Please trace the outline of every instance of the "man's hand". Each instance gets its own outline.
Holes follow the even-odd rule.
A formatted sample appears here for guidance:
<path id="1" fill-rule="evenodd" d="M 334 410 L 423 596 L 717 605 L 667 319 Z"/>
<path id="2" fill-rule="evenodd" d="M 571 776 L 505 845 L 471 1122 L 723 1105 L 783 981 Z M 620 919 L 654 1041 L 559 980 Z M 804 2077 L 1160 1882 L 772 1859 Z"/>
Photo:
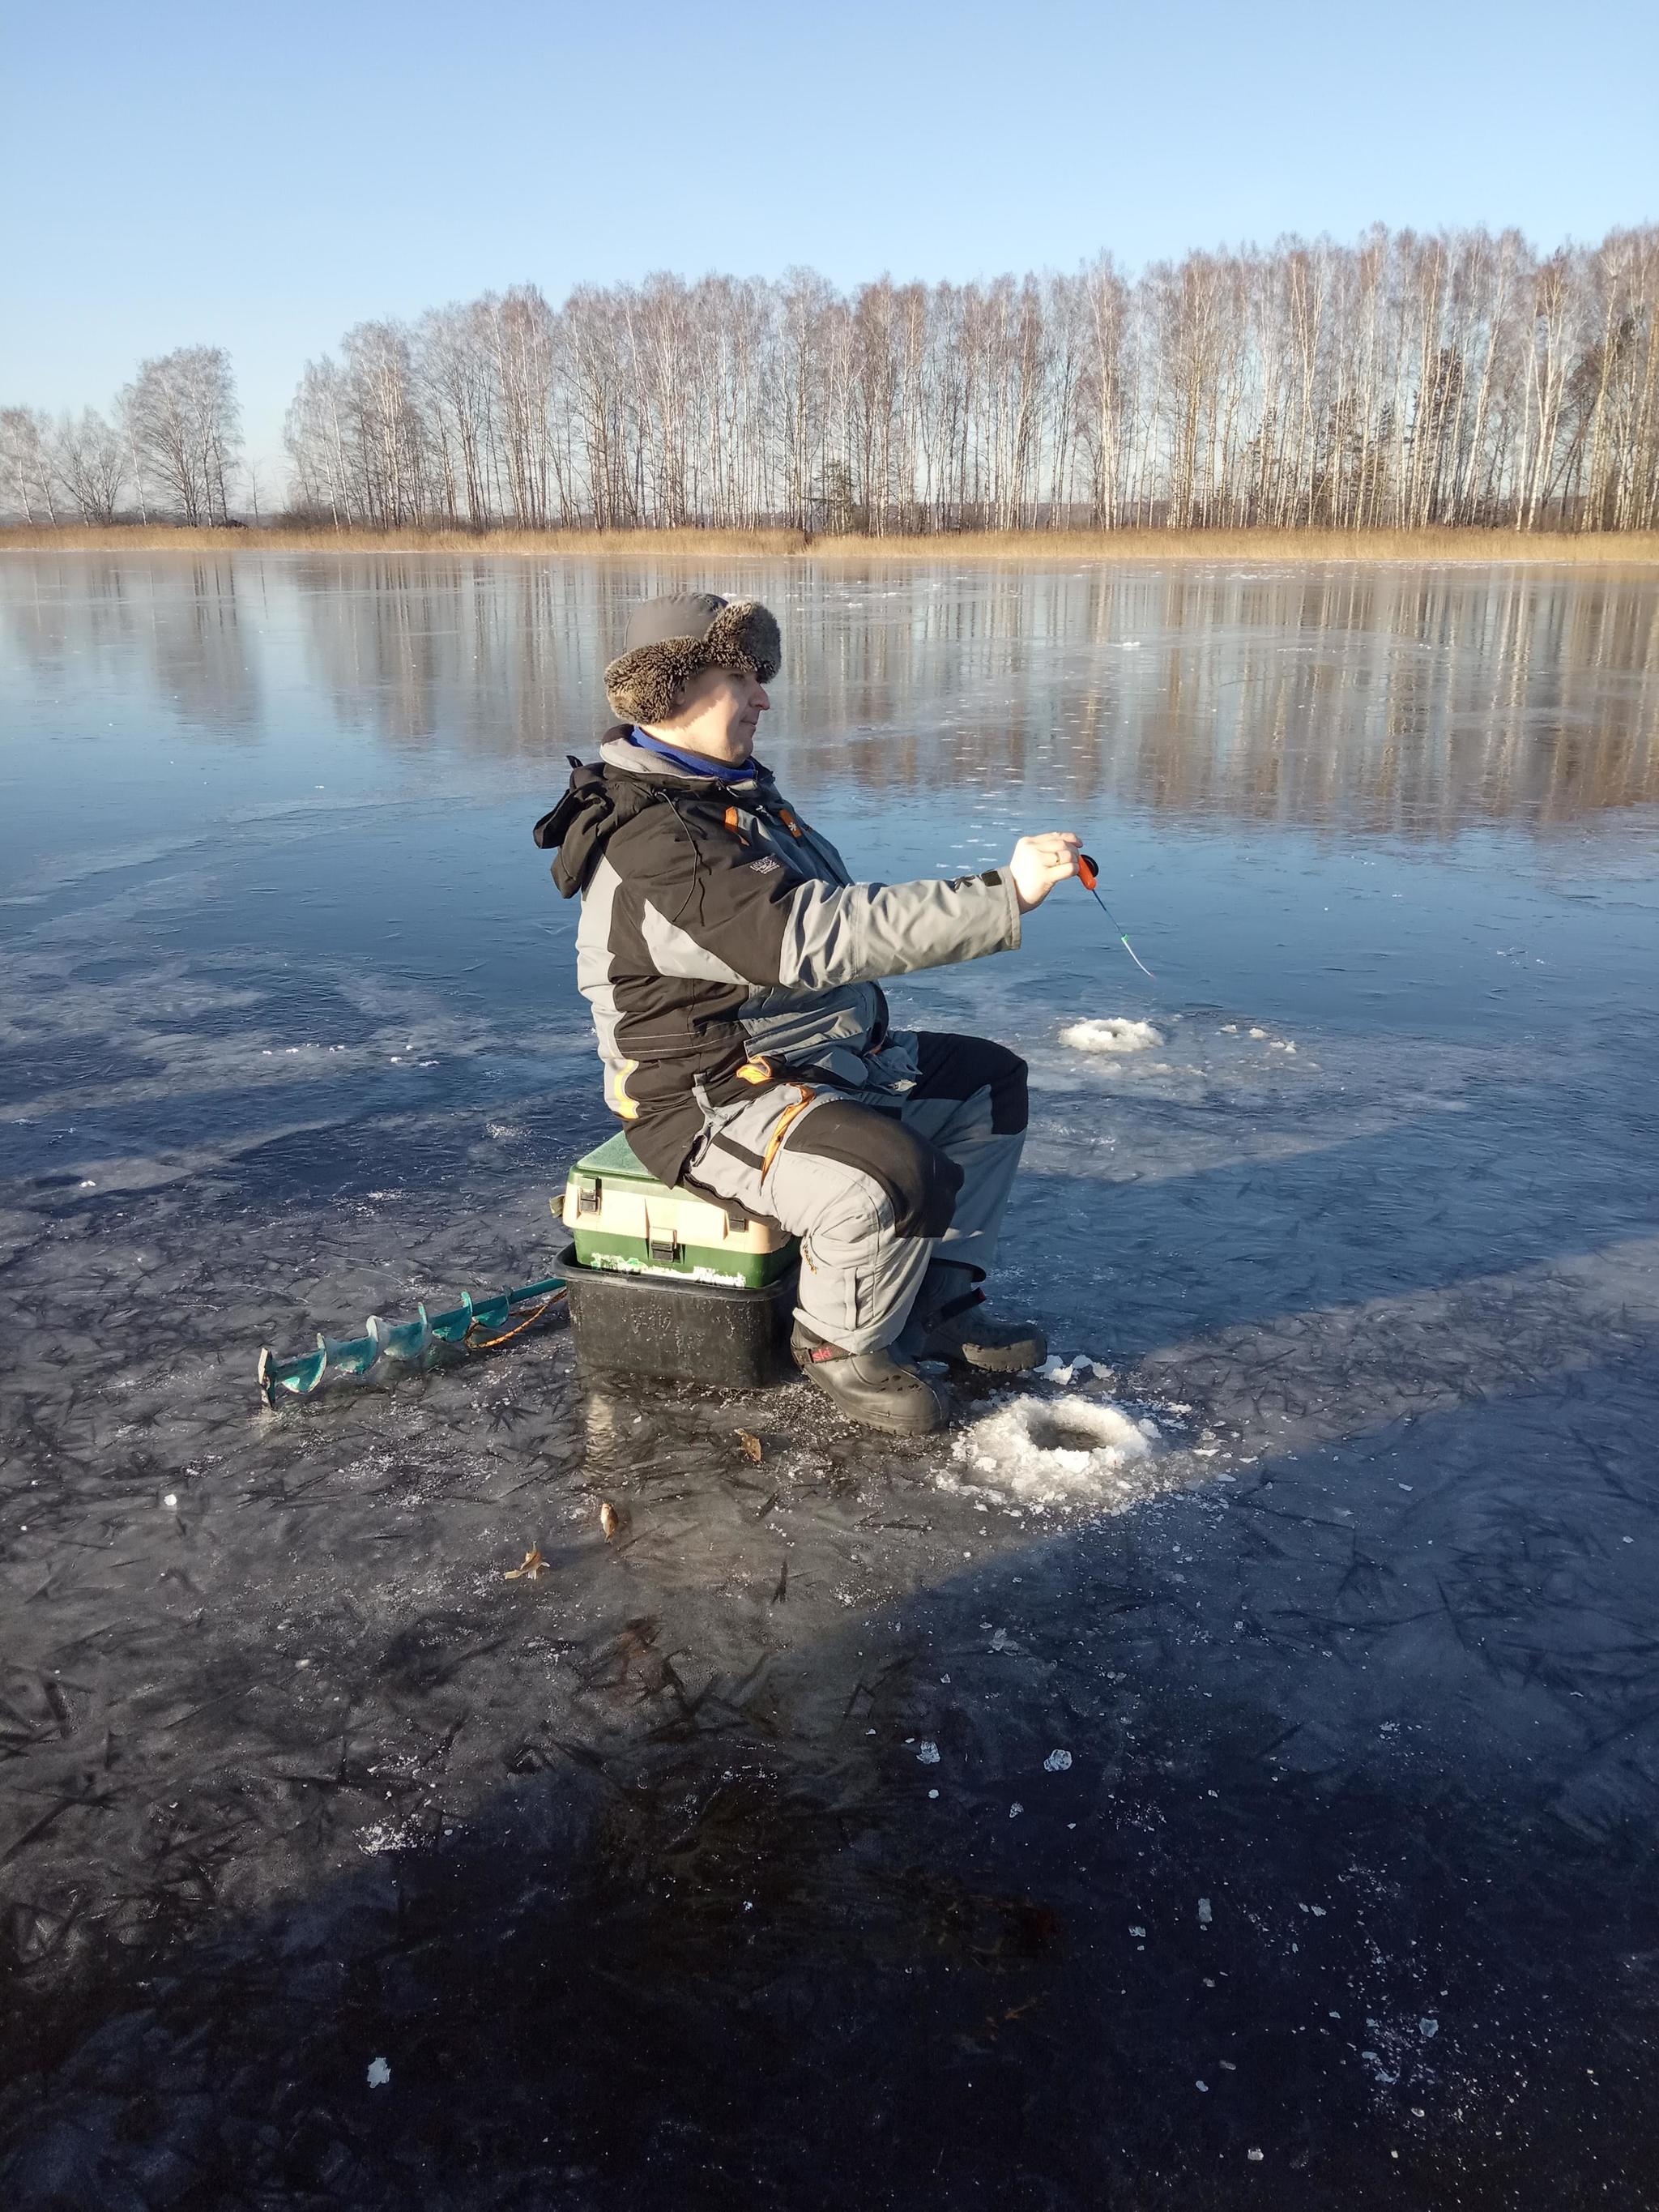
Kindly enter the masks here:
<path id="1" fill-rule="evenodd" d="M 1081 838 L 1067 831 L 1023 836 L 1017 845 L 1008 866 L 1022 914 L 1038 907 L 1057 884 L 1075 876 Z"/>

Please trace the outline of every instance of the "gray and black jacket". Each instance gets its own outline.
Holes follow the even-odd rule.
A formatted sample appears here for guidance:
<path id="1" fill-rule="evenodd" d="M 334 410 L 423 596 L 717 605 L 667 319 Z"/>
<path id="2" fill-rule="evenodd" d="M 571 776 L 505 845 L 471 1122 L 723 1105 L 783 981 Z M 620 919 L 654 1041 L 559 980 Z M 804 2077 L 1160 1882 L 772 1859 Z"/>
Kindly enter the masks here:
<path id="1" fill-rule="evenodd" d="M 574 762 L 568 792 L 534 829 L 537 845 L 556 851 L 553 878 L 565 897 L 581 894 L 577 981 L 592 1006 L 609 1106 L 629 1122 L 635 1152 L 660 1181 L 678 1182 L 709 1113 L 748 1095 L 763 1062 L 771 1079 L 828 1083 L 851 1091 L 903 1082 L 903 1054 L 888 1055 L 888 1011 L 878 978 L 969 960 L 1019 945 L 1021 915 L 1012 880 L 1002 872 L 891 885 L 854 883 L 836 848 L 792 812 L 763 766 L 737 783 L 699 776 L 631 744 L 626 725 L 607 732 L 598 763 Z"/>

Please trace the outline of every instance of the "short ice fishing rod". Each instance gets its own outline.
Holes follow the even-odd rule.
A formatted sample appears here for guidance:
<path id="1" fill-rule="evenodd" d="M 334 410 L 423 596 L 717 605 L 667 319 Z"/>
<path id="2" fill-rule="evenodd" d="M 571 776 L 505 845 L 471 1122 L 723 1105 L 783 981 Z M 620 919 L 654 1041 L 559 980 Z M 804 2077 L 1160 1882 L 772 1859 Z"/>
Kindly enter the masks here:
<path id="1" fill-rule="evenodd" d="M 1077 860 L 1078 874 L 1084 886 L 1094 897 L 1133 963 L 1153 981 L 1157 979 L 1135 952 L 1098 890 L 1098 866 L 1091 856 L 1079 851 Z"/>

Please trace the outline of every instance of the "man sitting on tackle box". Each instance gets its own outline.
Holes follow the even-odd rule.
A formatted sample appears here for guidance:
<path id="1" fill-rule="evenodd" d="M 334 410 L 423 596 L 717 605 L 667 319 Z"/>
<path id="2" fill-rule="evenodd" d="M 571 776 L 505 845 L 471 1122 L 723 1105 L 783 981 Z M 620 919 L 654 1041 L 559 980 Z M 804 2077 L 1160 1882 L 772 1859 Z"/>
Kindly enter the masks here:
<path id="1" fill-rule="evenodd" d="M 1027 1126 L 1026 1064 L 1002 1046 L 971 1036 L 890 1030 L 880 979 L 1018 947 L 1022 916 L 1075 872 L 1079 839 L 1066 832 L 1022 837 L 1006 868 L 965 878 L 888 884 L 854 883 L 835 848 L 793 811 L 751 750 L 781 658 L 777 621 L 761 604 L 701 594 L 658 599 L 636 608 L 605 685 L 620 723 L 605 733 L 599 763 L 574 763 L 568 792 L 534 830 L 563 896 L 582 895 L 577 979 L 593 1011 L 609 1105 L 627 1121 L 633 1151 L 661 1182 L 701 1188 L 799 1237 L 802 1259 L 793 1351 L 807 1377 L 849 1419 L 898 1434 L 923 1434 L 945 1420 L 944 1402 L 905 1355 L 1012 1372 L 1041 1364 L 1046 1340 L 1034 1325 L 994 1319 L 978 1286 L 990 1264 Z"/>

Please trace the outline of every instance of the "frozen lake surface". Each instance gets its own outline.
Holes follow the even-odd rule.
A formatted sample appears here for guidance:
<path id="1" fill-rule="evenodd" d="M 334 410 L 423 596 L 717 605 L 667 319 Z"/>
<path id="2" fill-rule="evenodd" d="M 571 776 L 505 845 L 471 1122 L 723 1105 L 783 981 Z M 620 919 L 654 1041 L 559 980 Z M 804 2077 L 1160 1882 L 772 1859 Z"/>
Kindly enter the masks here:
<path id="1" fill-rule="evenodd" d="M 0 556 L 0 2192 L 8 2206 L 832 2207 L 1649 2206 L 1659 2152 L 1650 2076 L 1659 2015 L 1659 582 L 1651 574 L 1479 568 L 726 568 L 691 580 L 766 597 L 783 621 L 787 666 L 760 747 L 793 798 L 869 876 L 954 873 L 1002 860 L 1023 829 L 1076 827 L 1153 984 L 1079 891 L 1033 916 L 1021 954 L 900 985 L 899 1019 L 1000 1036 L 1031 1061 L 1036 1115 L 1006 1250 L 1002 1299 L 1045 1317 L 1063 1373 L 971 1397 L 956 1436 L 896 1446 L 842 1428 L 803 1386 L 746 1399 L 584 1390 L 558 1332 L 429 1376 L 260 1411 L 254 1354 L 548 1269 L 565 1166 L 607 1128 L 563 905 L 528 834 L 605 719 L 598 680 L 630 600 L 686 580 L 684 568 L 429 558 Z M 550 1572 L 503 1578 L 536 1546 Z"/>

